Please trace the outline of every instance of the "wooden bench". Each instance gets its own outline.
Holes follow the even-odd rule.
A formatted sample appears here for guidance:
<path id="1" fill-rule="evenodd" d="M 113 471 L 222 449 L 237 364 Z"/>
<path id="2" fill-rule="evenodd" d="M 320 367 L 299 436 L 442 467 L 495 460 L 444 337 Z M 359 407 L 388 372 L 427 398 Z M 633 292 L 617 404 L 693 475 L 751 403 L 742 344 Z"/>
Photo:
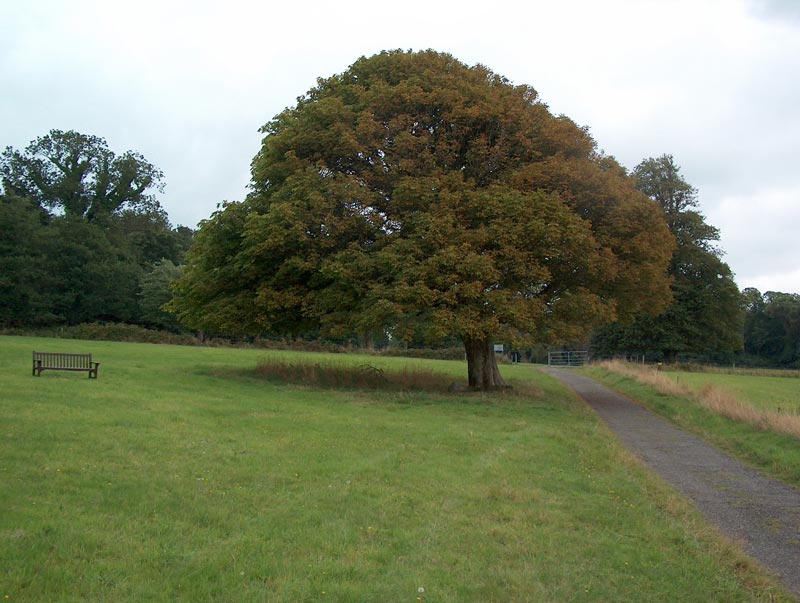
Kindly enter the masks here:
<path id="1" fill-rule="evenodd" d="M 77 354 L 57 353 L 39 352 L 33 351 L 33 376 L 40 376 L 42 371 L 47 370 L 84 371 L 89 372 L 88 377 L 97 379 L 98 375 L 99 362 L 92 362 L 92 354 Z"/>

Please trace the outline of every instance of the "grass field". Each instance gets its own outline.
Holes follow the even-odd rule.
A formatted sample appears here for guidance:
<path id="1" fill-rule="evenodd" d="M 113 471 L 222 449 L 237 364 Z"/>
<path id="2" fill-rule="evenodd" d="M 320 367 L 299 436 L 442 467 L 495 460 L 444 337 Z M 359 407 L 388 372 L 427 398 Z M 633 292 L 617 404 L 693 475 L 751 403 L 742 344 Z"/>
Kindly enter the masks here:
<path id="1" fill-rule="evenodd" d="M 264 361 L 368 364 L 389 373 L 409 367 L 447 374 L 445 381 L 465 379 L 464 363 L 44 339 L 0 336 L 0 596 L 5 601 L 365 602 L 754 601 L 791 601 L 746 559 L 714 535 L 683 502 L 623 452 L 592 413 L 552 380 L 523 365 L 501 369 L 524 393 L 497 395 L 428 391 L 323 389 L 259 379 L 255 367 Z M 91 352 L 101 363 L 99 380 L 61 371 L 30 376 L 31 350 Z"/>
<path id="2" fill-rule="evenodd" d="M 800 413 L 800 380 L 796 377 L 784 377 L 771 375 L 721 374 L 705 372 L 668 371 L 667 375 L 697 390 L 701 390 L 705 386 L 712 385 L 731 392 L 741 401 L 752 405 L 757 408 L 776 411 Z"/>

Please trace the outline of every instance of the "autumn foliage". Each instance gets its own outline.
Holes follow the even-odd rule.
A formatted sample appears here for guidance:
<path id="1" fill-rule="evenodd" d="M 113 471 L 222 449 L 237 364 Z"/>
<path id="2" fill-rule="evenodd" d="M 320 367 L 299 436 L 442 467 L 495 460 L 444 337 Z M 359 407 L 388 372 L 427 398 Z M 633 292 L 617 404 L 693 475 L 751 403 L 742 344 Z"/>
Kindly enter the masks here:
<path id="1" fill-rule="evenodd" d="M 244 202 L 225 205 L 201 226 L 174 306 L 192 325 L 240 333 L 300 333 L 312 331 L 330 335 L 385 333 L 399 339 L 423 338 L 432 342 L 456 335 L 465 343 L 471 387 L 490 388 L 504 385 L 492 352 L 492 342 L 558 341 L 583 335 L 596 324 L 645 310 L 655 313 L 670 300 L 666 269 L 674 244 L 658 207 L 635 187 L 623 168 L 612 158 L 599 152 L 588 132 L 565 117 L 553 115 L 531 87 L 512 83 L 482 66 L 468 67 L 445 53 L 393 51 L 357 60 L 346 72 L 326 79 L 263 127 L 263 146 L 252 162 L 252 192 Z"/>

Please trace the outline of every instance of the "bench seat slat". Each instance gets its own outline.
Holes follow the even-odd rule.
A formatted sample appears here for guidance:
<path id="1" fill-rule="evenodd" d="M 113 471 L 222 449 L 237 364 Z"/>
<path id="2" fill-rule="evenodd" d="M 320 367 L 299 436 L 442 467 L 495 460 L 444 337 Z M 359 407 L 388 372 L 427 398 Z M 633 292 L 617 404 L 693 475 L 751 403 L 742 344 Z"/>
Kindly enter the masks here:
<path id="1" fill-rule="evenodd" d="M 89 378 L 97 378 L 99 366 L 100 362 L 93 362 L 91 354 L 77 354 L 61 353 L 39 352 L 33 351 L 33 375 L 40 376 L 43 370 L 87 371 Z"/>

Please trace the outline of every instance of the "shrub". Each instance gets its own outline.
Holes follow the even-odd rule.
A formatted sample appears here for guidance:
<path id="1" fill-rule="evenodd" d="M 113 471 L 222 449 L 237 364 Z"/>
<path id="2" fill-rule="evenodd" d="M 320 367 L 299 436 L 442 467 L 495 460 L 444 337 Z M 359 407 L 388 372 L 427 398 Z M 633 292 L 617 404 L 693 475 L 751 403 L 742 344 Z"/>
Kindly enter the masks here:
<path id="1" fill-rule="evenodd" d="M 9 335 L 17 335 L 74 339 L 127 342 L 173 344 L 180 345 L 200 345 L 200 340 L 191 334 L 178 334 L 170 332 L 145 328 L 140 326 L 122 323 L 84 323 L 79 325 L 65 326 L 57 326 L 33 329 L 8 329 L 3 332 Z"/>
<path id="2" fill-rule="evenodd" d="M 463 347 L 453 347 L 440 349 L 424 348 L 410 348 L 404 349 L 394 348 L 390 348 L 380 351 L 378 355 L 394 357 L 401 357 L 442 360 L 465 360 L 465 351 Z"/>

